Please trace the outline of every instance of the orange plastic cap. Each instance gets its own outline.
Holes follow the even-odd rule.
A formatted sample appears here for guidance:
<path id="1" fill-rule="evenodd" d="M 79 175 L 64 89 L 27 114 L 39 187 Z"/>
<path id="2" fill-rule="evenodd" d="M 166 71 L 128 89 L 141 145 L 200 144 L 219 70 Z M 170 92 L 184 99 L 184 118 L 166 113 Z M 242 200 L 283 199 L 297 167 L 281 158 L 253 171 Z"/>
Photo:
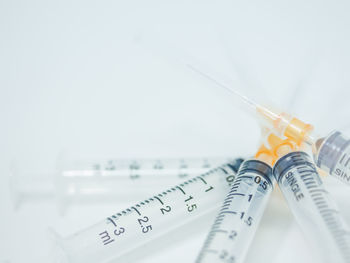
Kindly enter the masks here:
<path id="1" fill-rule="evenodd" d="M 270 148 L 270 150 L 275 157 L 278 158 L 278 154 L 277 153 L 278 149 L 282 147 L 283 146 L 288 146 L 292 149 L 294 149 L 295 148 L 293 143 L 288 139 L 282 139 L 276 135 L 272 133 L 268 136 L 267 140 L 269 144 Z"/>

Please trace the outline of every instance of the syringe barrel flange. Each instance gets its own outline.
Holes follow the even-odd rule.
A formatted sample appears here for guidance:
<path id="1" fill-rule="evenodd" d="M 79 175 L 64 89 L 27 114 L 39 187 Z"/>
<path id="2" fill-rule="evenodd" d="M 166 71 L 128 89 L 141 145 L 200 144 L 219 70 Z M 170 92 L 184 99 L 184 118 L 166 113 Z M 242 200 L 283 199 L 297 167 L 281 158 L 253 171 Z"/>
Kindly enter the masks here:
<path id="1" fill-rule="evenodd" d="M 345 150 L 350 144 L 349 138 L 346 138 L 342 133 L 338 131 L 333 131 L 328 137 L 324 139 L 319 148 L 316 161 L 317 166 L 329 173 L 332 174 L 338 162 Z"/>
<path id="2" fill-rule="evenodd" d="M 313 163 L 312 159 L 307 153 L 300 151 L 294 151 L 296 152 L 291 152 L 285 155 L 278 160 L 275 165 L 273 170 L 273 174 L 277 182 L 280 182 L 281 177 L 285 174 L 286 170 L 289 169 L 303 165 L 309 166 L 312 169 L 316 171 L 316 167 Z"/>

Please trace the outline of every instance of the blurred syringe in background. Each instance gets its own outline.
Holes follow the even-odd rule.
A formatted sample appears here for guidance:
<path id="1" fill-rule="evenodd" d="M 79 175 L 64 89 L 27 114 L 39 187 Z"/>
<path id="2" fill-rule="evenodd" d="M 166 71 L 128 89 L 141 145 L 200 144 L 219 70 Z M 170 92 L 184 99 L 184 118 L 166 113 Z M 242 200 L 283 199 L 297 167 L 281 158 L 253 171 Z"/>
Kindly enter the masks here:
<path id="1" fill-rule="evenodd" d="M 184 180 L 184 179 L 194 177 L 204 173 L 213 168 L 223 164 L 229 162 L 230 158 L 220 157 L 202 158 L 199 157 L 195 158 L 124 159 L 104 159 L 87 160 L 62 159 L 61 157 L 57 163 L 57 171 L 43 172 L 31 171 L 14 163 L 10 180 L 13 199 L 15 208 L 19 208 L 25 202 L 56 201 L 60 212 L 65 212 L 68 205 L 72 203 L 85 203 L 89 204 L 98 202 L 111 203 L 126 201 L 131 202 L 152 194 L 164 188 L 164 186 L 175 184 Z"/>

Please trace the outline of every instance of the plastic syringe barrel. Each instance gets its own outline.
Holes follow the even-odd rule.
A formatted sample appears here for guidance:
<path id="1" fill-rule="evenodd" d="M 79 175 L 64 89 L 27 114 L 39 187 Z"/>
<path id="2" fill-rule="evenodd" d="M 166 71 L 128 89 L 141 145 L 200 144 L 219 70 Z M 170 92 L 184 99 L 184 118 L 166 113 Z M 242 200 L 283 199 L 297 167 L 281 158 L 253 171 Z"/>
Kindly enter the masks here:
<path id="1" fill-rule="evenodd" d="M 272 174 L 272 167 L 261 161 L 253 159 L 244 162 L 241 167 L 233 184 L 225 199 L 200 253 L 195 263 L 203 263 L 230 262 L 239 263 L 243 262 L 254 236 L 260 222 L 275 181 Z"/>
<path id="2" fill-rule="evenodd" d="M 107 262 L 123 255 L 151 241 L 160 236 L 185 224 L 199 219 L 203 216 L 218 209 L 233 181 L 243 159 L 236 159 L 236 160 L 212 170 L 200 176 L 195 177 L 160 193 L 121 212 L 114 214 L 106 219 L 90 227 L 65 238 L 57 238 L 57 262 L 82 263 Z"/>
<path id="3" fill-rule="evenodd" d="M 304 233 L 309 240 L 311 245 L 320 256 L 321 260 L 326 263 L 333 262 L 350 262 L 350 242 L 349 229 L 339 212 L 333 199 L 325 189 L 310 156 L 303 152 L 291 152 L 278 160 L 273 169 L 273 173 L 286 200 L 296 220 Z"/>

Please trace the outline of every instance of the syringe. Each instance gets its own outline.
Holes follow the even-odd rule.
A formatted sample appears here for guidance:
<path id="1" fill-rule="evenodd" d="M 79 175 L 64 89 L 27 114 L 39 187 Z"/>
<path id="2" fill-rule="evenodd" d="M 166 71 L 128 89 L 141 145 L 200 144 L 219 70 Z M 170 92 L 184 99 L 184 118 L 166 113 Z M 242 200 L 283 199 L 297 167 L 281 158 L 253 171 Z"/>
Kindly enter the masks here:
<path id="1" fill-rule="evenodd" d="M 334 201 L 325 189 L 318 173 L 309 155 L 304 152 L 298 151 L 286 154 L 277 161 L 273 169 L 274 176 L 288 204 L 298 223 L 318 255 L 320 255 L 320 260 L 326 263 L 335 262 L 350 263 L 350 233 L 347 225 L 340 214 Z"/>
<path id="2" fill-rule="evenodd" d="M 16 208 L 25 201 L 56 200 L 61 212 L 65 211 L 68 204 L 75 203 L 95 203 L 100 201 L 106 203 L 114 202 L 123 200 L 134 201 L 156 192 L 161 191 L 166 185 L 180 183 L 183 179 L 194 177 L 202 174 L 213 168 L 228 162 L 231 158 L 217 157 L 204 158 L 199 157 L 195 158 L 180 158 L 136 159 L 103 159 L 89 160 L 59 159 L 56 172 L 46 172 L 42 173 L 34 172 L 28 172 L 25 168 L 14 165 L 11 177 L 11 185 L 13 200 Z"/>
<path id="3" fill-rule="evenodd" d="M 276 158 L 273 152 L 262 145 L 254 158 L 247 160 L 241 165 L 231 189 L 227 195 L 198 257 L 196 263 L 214 263 L 218 262 L 233 263 L 238 263 L 243 262 L 261 219 L 269 198 L 274 186 L 274 179 L 271 166 L 274 162 Z M 287 140 L 283 141 L 278 138 L 274 138 L 276 144 L 274 148 L 280 152 L 293 149 L 294 145 Z"/>
<path id="4" fill-rule="evenodd" d="M 201 71 L 200 69 L 193 65 L 187 65 L 189 69 L 199 74 L 218 86 L 230 91 L 246 105 L 263 123 L 262 124 L 278 135 L 282 139 L 287 138 L 299 145 L 305 142 L 312 147 L 314 160 L 317 166 L 331 175 L 350 185 L 350 138 L 346 136 L 340 131 L 334 131 L 325 137 L 321 137 L 314 134 L 314 130 L 312 125 L 308 124 L 289 114 L 269 107 L 263 106 L 250 99 L 216 79 L 212 77 L 208 74 Z"/>
<path id="5" fill-rule="evenodd" d="M 213 169 L 206 173 L 188 180 L 176 186 L 163 191 L 156 195 L 125 210 L 111 216 L 99 223 L 65 238 L 57 238 L 57 262 L 82 263 L 93 263 L 98 262 L 102 263 L 119 257 L 152 240 L 191 221 L 197 220 L 211 211 L 216 211 L 219 207 L 235 177 L 240 165 L 244 161 L 241 159 L 235 159 L 234 161 Z"/>

